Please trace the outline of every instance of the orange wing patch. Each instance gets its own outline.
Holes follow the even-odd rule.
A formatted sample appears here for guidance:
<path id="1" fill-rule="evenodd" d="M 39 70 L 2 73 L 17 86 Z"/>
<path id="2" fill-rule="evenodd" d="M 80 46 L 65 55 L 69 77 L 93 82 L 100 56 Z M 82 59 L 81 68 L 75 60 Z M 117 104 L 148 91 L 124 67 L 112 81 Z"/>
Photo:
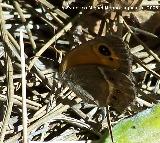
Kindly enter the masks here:
<path id="1" fill-rule="evenodd" d="M 127 74 L 128 73 L 130 72 L 130 62 L 131 64 L 129 57 L 128 52 L 126 49 L 124 44 L 121 39 L 118 38 L 114 36 L 110 36 L 106 37 L 101 37 L 93 40 L 87 41 L 89 42 L 84 43 L 71 51 L 65 56 L 60 68 L 60 72 L 62 73 L 67 70 L 78 65 L 87 65 L 94 64 L 98 65 L 107 66 L 110 68 L 118 70 L 123 72 Z"/>

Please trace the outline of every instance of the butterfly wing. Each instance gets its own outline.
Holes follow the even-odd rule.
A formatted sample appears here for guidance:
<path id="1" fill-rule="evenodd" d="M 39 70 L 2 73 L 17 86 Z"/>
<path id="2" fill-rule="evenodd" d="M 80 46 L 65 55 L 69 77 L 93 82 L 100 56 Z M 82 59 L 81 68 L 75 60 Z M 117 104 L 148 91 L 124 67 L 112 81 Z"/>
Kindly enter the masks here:
<path id="1" fill-rule="evenodd" d="M 71 68 L 64 72 L 62 76 L 62 80 L 69 85 L 72 90 L 80 97 L 86 102 L 91 103 L 95 103 L 100 106 L 106 106 L 106 102 L 108 97 L 109 91 L 108 87 L 109 87 L 107 82 L 105 82 L 105 81 L 97 68 L 97 66 L 89 65 L 80 65 Z"/>
<path id="2" fill-rule="evenodd" d="M 79 65 L 79 66 L 71 68 L 63 73 L 63 80 L 65 80 L 73 91 L 86 102 L 91 103 L 95 103 L 100 106 L 104 106 L 109 105 L 113 107 L 117 111 L 121 112 L 132 102 L 135 97 L 135 90 L 134 85 L 132 81 L 129 77 L 122 73 L 118 71 L 110 69 L 105 66 L 106 67 L 101 67 L 105 74 L 107 78 L 107 81 L 104 77 L 99 70 L 100 66 L 94 65 Z"/>
<path id="3" fill-rule="evenodd" d="M 110 83 L 109 85 L 113 87 L 110 87 L 110 93 L 108 97 L 108 104 L 115 109 L 120 112 L 122 112 L 135 98 L 136 93 L 136 89 L 134 84 L 132 76 L 128 76 L 123 73 L 122 73 L 118 71 L 109 69 L 105 67 L 101 68 L 103 69 L 109 83 Z"/>
<path id="4" fill-rule="evenodd" d="M 117 37 L 112 35 L 113 36 L 109 36 L 96 38 L 93 40 L 88 41 L 85 43 L 84 43 L 71 51 L 65 56 L 60 68 L 60 72 L 62 73 L 68 69 L 77 65 L 89 65 L 89 64 L 93 65 L 95 64 L 103 66 L 107 66 L 110 68 L 118 70 L 128 75 L 131 71 L 131 57 L 124 43 L 121 39 Z"/>

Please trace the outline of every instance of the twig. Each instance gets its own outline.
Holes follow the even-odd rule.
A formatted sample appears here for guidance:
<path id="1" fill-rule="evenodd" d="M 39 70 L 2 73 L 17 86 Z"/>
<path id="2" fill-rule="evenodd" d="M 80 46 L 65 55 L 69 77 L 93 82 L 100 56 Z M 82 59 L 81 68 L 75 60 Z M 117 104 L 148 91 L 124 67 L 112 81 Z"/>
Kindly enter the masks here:
<path id="1" fill-rule="evenodd" d="M 49 25 L 47 26 L 49 26 L 54 29 L 56 27 L 47 19 L 46 19 L 44 15 L 38 12 L 34 9 L 30 6 L 32 5 L 26 4 L 24 4 L 24 8 L 25 6 L 30 12 L 34 14 L 40 18 L 45 22 Z"/>
<path id="2" fill-rule="evenodd" d="M 42 105 L 38 103 L 28 99 L 26 99 L 26 102 L 27 104 L 40 108 L 38 107 L 42 107 Z M 20 101 L 22 101 L 22 98 L 16 95 L 14 95 L 14 98 Z"/>
<path id="3" fill-rule="evenodd" d="M 25 67 L 25 63 L 24 50 L 23 35 L 22 31 L 20 31 L 20 39 L 21 55 L 21 68 L 22 72 L 21 70 L 22 76 L 22 106 L 23 104 L 22 108 L 22 112 L 23 126 L 23 142 L 26 143 L 27 143 L 27 114 L 26 99 L 26 80 Z"/>
<path id="4" fill-rule="evenodd" d="M 123 22 L 126 27 L 128 30 L 134 37 L 144 48 L 147 52 L 155 58 L 155 61 L 156 59 L 159 63 L 160 61 L 160 60 L 157 54 L 156 54 L 151 50 L 150 50 L 146 44 L 140 40 L 137 36 L 131 29 L 125 21 L 123 18 Z"/>
<path id="5" fill-rule="evenodd" d="M 20 60 L 20 57 L 17 51 L 12 45 L 9 40 L 7 33 L 7 30 L 5 28 L 5 22 L 3 14 L 2 7 L 1 8 L 0 13 L 0 17 L 1 31 L 2 34 L 1 35 L 3 39 L 3 41 L 7 48 L 6 49 L 7 52 L 10 56 L 9 52 L 10 54 L 10 49 L 12 51 L 17 58 L 18 59 Z"/>
<path id="6" fill-rule="evenodd" d="M 43 83 L 46 87 L 46 85 L 51 89 L 52 88 L 52 84 L 45 78 L 44 74 L 41 74 L 43 73 L 34 66 L 33 70 L 38 76 L 42 81 L 42 85 Z M 18 52 L 19 54 L 20 52 L 20 46 L 19 45 L 12 35 L 7 31 L 6 32 L 8 36 L 8 37 L 16 48 L 16 49 Z M 25 57 L 28 58 L 28 57 L 25 53 Z M 19 57 L 19 61 L 22 61 L 20 59 Z"/>
<path id="7" fill-rule="evenodd" d="M 106 25 L 105 26 L 106 19 L 102 19 L 101 22 L 98 32 L 97 36 L 101 36 L 103 34 L 104 28 Z"/>
<path id="8" fill-rule="evenodd" d="M 160 64 L 153 63 L 147 64 L 146 65 L 143 61 L 140 61 L 144 63 L 143 64 L 147 67 L 146 68 L 153 70 L 154 69 L 155 70 L 160 68 Z M 147 70 L 145 69 L 140 65 L 136 66 L 138 65 L 134 65 L 133 67 L 132 65 L 132 72 L 137 73 L 142 72 Z"/>
<path id="9" fill-rule="evenodd" d="M 106 107 L 107 111 L 107 119 L 108 127 L 111 139 L 112 143 L 114 143 L 114 139 L 112 129 L 110 115 L 109 106 Z"/>
<path id="10" fill-rule="evenodd" d="M 3 142 L 6 132 L 6 128 L 8 125 L 8 124 L 12 110 L 13 102 L 14 89 L 13 80 L 13 69 L 11 60 L 9 56 L 10 54 L 11 56 L 10 49 L 8 49 L 8 47 L 11 48 L 8 38 L 7 33 L 6 35 L 5 22 L 3 14 L 2 5 L 1 7 L 2 0 L 0 0 L 0 23 L 1 36 L 5 46 L 6 46 L 5 51 L 6 49 L 7 61 L 8 59 L 7 64 L 7 68 L 8 72 L 7 75 L 8 83 L 8 87 L 7 92 L 9 100 L 8 107 L 5 117 L 3 121 L 3 126 L 1 130 L 0 137 L 0 143 L 4 143 Z"/>
<path id="11" fill-rule="evenodd" d="M 18 2 L 14 0 L 13 3 L 16 9 L 20 16 L 20 17 L 26 28 L 26 30 L 28 34 L 32 47 L 35 51 L 36 48 L 36 45 L 32 35 L 32 33 L 27 23 L 26 24 L 26 20 L 24 16 L 21 8 L 20 7 Z"/>
<path id="12" fill-rule="evenodd" d="M 107 118 L 108 128 L 111 139 L 112 143 L 114 143 L 114 139 L 112 129 L 110 118 L 110 115 L 108 103 L 108 99 L 107 97 L 106 104 L 107 108 L 106 106 L 107 112 Z M 105 74 L 103 69 L 100 67 L 98 67 L 99 70 L 107 84 L 110 84 L 107 82 L 109 82 Z M 110 90 L 110 86 L 112 85 L 109 85 L 109 90 Z M 110 91 L 108 92 L 110 93 Z"/>
<path id="13" fill-rule="evenodd" d="M 46 114 L 47 106 L 48 105 L 45 105 L 37 111 L 32 118 L 27 121 L 30 123 L 31 123 L 38 119 L 42 117 Z M 57 104 L 57 106 L 58 106 L 58 105 Z"/>
<path id="14" fill-rule="evenodd" d="M 64 121 L 70 124 L 72 124 L 78 127 L 82 128 L 86 128 L 86 129 L 91 131 L 95 134 L 99 136 L 100 136 L 102 135 L 98 132 L 93 130 L 90 125 L 86 124 L 86 123 L 76 119 L 62 115 L 59 117 L 52 118 L 53 120 L 57 120 Z"/>
<path id="15" fill-rule="evenodd" d="M 160 75 L 158 74 L 154 71 L 146 67 L 145 63 L 140 60 L 140 59 L 133 55 L 133 57 L 137 62 L 139 65 L 140 65 L 150 73 L 154 75 L 156 78 L 160 79 Z"/>
<path id="16" fill-rule="evenodd" d="M 15 74 L 14 76 L 13 74 L 13 79 L 16 79 L 21 78 L 21 74 Z M 0 76 L 0 81 L 2 81 L 6 80 L 6 75 L 2 76 Z"/>
<path id="17" fill-rule="evenodd" d="M 152 104 L 140 98 L 136 97 L 136 99 L 135 100 L 139 103 L 145 105 L 147 107 L 151 107 L 155 104 Z"/>
<path id="18" fill-rule="evenodd" d="M 133 32 L 137 32 L 150 37 L 154 38 L 158 38 L 158 36 L 154 34 L 144 30 L 137 28 L 136 28 L 132 26 L 128 26 L 132 29 L 130 30 L 133 30 Z"/>
<path id="19" fill-rule="evenodd" d="M 40 126 L 46 122 L 50 121 L 52 118 L 56 116 L 61 114 L 63 112 L 70 108 L 70 106 L 68 105 L 63 106 L 65 105 L 62 106 L 62 107 L 57 110 L 53 110 L 48 113 L 43 117 L 33 124 L 28 127 L 28 133 L 31 132 L 31 131 L 36 129 Z M 19 132 L 19 133 L 10 138 L 11 139 L 6 140 L 6 142 L 4 143 L 11 143 L 15 141 L 21 137 L 21 132 Z"/>
<path id="20" fill-rule="evenodd" d="M 16 40 L 14 38 L 9 32 L 7 29 L 6 32 L 10 41 L 11 41 L 14 46 L 18 52 L 20 56 L 20 47 Z M 19 61 L 21 61 L 20 59 Z"/>
<path id="21" fill-rule="evenodd" d="M 49 46 L 50 46 L 59 38 L 66 32 L 71 29 L 71 28 L 76 21 L 80 16 L 80 14 L 79 14 L 70 22 L 61 30 L 47 42 L 36 54 L 34 59 L 30 62 L 29 69 L 30 71 L 36 61 L 37 59 L 38 61 L 38 57 L 39 57 L 44 53 L 47 48 L 49 48 Z"/>
<path id="22" fill-rule="evenodd" d="M 138 52 L 140 52 L 145 48 L 141 45 L 137 45 L 139 46 L 136 46 L 130 49 L 130 51 L 133 55 L 134 54 Z M 126 42 L 129 43 L 129 41 Z"/>
<path id="23" fill-rule="evenodd" d="M 54 12 L 61 16 L 62 18 L 67 19 L 70 17 L 65 13 L 54 6 L 52 4 L 45 0 L 38 0 L 39 2 L 43 4 L 43 5 L 47 7 Z"/>
<path id="24" fill-rule="evenodd" d="M 118 21 L 118 25 L 117 34 L 120 38 L 122 37 L 123 27 L 123 21 L 122 16 L 122 12 L 119 12 L 117 16 Z"/>
<path id="25" fill-rule="evenodd" d="M 38 105 L 40 106 L 37 106 L 38 103 L 35 102 L 27 99 L 26 101 L 27 103 L 27 107 L 28 109 L 37 110 L 35 111 L 40 110 L 38 109 L 42 106 Z M 19 106 L 22 107 L 22 103 L 21 100 L 18 99 L 20 98 L 21 99 L 22 98 L 16 95 L 13 96 L 14 99 L 13 100 L 14 104 Z M 7 97 L 4 95 L 0 94 L 0 101 L 7 101 Z M 34 102 L 36 104 L 33 104 Z M 33 103 L 31 103 L 32 101 Z M 17 99 L 17 97 L 18 97 L 18 98 Z"/>
<path id="26" fill-rule="evenodd" d="M 140 95 L 141 95 L 140 98 L 141 98 L 145 97 L 144 98 L 148 100 L 146 101 L 154 102 L 152 103 L 156 104 L 160 102 L 156 100 L 155 95 L 154 97 L 152 93 L 151 92 L 152 91 L 149 91 L 146 89 L 141 88 L 143 87 L 139 88 L 137 86 L 137 90 Z M 147 93 L 146 95 L 145 91 L 149 92 L 149 93 L 150 94 Z"/>
<path id="27" fill-rule="evenodd" d="M 4 14 L 5 18 L 4 16 L 5 20 L 10 20 L 8 21 L 12 20 L 16 20 L 13 18 L 18 17 L 17 20 L 19 20 L 19 17 L 17 12 L 14 12 L 13 14 L 6 12 L 4 12 Z M 26 19 L 30 19 L 31 18 L 31 14 L 24 14 L 24 16 Z M 17 25 L 19 24 L 17 23 L 16 23 Z M 12 22 L 12 24 L 13 24 L 13 23 Z"/>
<path id="28" fill-rule="evenodd" d="M 13 68 L 11 60 L 9 56 L 7 56 L 7 69 L 8 83 L 7 81 L 8 85 L 8 91 L 7 89 L 8 98 L 8 104 L 6 113 L 4 118 L 2 127 L 0 133 L 0 143 L 4 143 L 3 142 L 6 132 L 6 128 L 8 125 L 10 117 L 12 111 L 13 103 L 14 88 L 13 79 Z"/>
<path id="29" fill-rule="evenodd" d="M 65 25 L 64 24 L 62 21 L 63 20 L 61 20 L 57 17 L 55 13 L 51 12 L 49 12 L 51 16 L 61 27 Z"/>
<path id="30" fill-rule="evenodd" d="M 5 3 L 1 3 L 1 6 L 5 8 L 12 9 L 13 9 L 15 8 L 11 5 Z"/>

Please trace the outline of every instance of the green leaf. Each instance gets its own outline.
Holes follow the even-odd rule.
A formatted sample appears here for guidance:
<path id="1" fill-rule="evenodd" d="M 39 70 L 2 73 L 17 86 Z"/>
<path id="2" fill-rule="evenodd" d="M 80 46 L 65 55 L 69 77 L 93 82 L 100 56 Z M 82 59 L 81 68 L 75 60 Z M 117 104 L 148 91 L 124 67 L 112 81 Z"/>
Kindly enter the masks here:
<path id="1" fill-rule="evenodd" d="M 123 120 L 113 127 L 113 131 L 114 141 L 116 143 L 160 143 L 160 104 L 156 105 L 150 109 L 144 110 L 146 111 L 141 112 L 134 116 Z M 111 141 L 110 136 L 106 133 L 108 135 L 104 135 L 102 140 L 101 143 L 111 143 Z"/>

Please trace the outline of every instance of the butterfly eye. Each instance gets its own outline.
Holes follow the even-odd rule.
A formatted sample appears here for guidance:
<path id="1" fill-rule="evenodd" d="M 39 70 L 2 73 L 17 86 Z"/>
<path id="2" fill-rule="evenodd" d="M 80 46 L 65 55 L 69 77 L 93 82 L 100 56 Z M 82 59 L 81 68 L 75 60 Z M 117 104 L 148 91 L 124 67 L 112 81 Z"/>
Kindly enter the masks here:
<path id="1" fill-rule="evenodd" d="M 102 55 L 107 56 L 111 56 L 111 53 L 108 48 L 104 45 L 100 45 L 99 47 L 99 51 Z"/>

